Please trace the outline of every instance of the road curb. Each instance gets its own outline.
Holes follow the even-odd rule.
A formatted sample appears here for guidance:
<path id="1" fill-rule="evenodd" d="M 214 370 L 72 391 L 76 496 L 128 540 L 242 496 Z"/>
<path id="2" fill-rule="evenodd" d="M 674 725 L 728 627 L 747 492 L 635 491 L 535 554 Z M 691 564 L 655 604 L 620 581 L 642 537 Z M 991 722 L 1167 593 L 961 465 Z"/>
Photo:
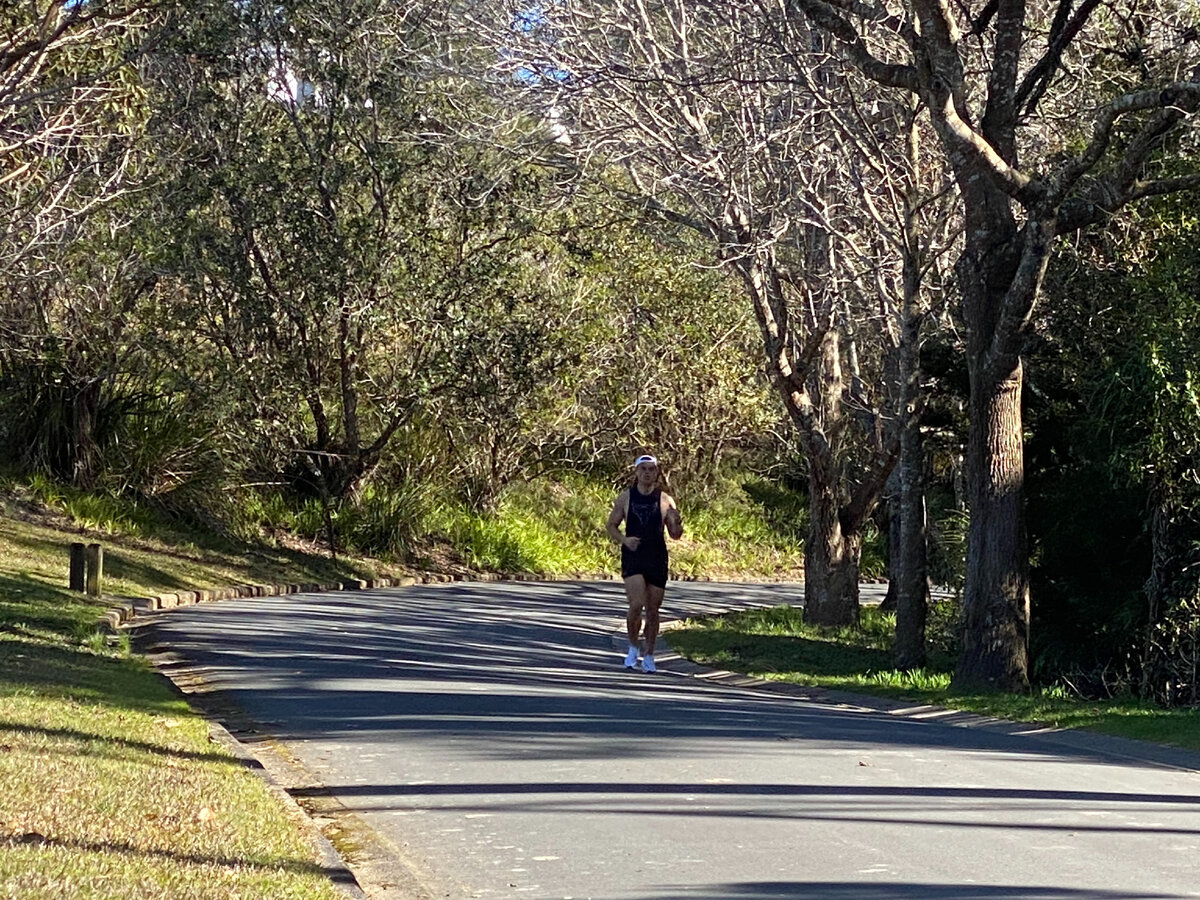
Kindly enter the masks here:
<path id="1" fill-rule="evenodd" d="M 386 576 L 370 579 L 351 579 L 319 583 L 296 583 L 239 584 L 213 588 L 183 590 L 139 597 L 111 596 L 105 598 L 111 605 L 95 621 L 95 629 L 114 633 L 138 619 L 173 608 L 232 599 L 283 596 L 300 593 L 329 593 L 343 591 L 357 591 L 433 584 L 519 582 L 609 582 L 620 580 L 614 573 L 573 573 L 562 575 L 527 573 L 450 573 L 429 572 L 402 576 Z M 794 578 L 740 578 L 736 580 L 687 575 L 671 575 L 671 582 L 722 584 L 726 583 L 773 584 L 794 582 Z"/>
<path id="2" fill-rule="evenodd" d="M 157 673 L 168 681 L 194 712 L 207 722 L 212 738 L 265 783 L 269 791 L 280 800 L 287 814 L 301 824 L 313 845 L 324 875 L 347 900 L 437 900 L 442 894 L 429 888 L 428 883 L 403 849 L 390 844 L 355 813 L 330 794 L 314 773 L 302 764 L 265 726 L 245 714 L 232 698 L 205 679 L 202 666 L 193 665 L 168 650 L 149 645 L 140 651 Z"/>
<path id="3" fill-rule="evenodd" d="M 230 732 L 218 717 L 205 712 L 211 738 L 245 766 L 254 772 L 266 785 L 270 793 L 278 799 L 298 821 L 305 823 L 305 830 L 314 844 L 323 873 L 339 892 L 351 900 L 369 900 L 354 873 L 338 851 L 317 824 L 312 815 L 299 804 L 279 777 L 278 770 L 263 753 L 254 751 Z"/>

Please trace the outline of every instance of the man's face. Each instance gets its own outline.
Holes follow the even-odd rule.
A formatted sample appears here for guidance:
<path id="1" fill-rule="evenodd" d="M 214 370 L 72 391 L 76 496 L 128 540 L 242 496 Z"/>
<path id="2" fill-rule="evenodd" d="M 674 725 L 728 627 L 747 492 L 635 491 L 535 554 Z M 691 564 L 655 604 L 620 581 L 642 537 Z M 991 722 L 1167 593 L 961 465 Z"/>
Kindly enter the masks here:
<path id="1" fill-rule="evenodd" d="M 657 467 L 654 463 L 646 462 L 642 462 L 636 468 L 637 478 L 639 483 L 643 485 L 652 485 L 657 479 L 658 471 Z"/>

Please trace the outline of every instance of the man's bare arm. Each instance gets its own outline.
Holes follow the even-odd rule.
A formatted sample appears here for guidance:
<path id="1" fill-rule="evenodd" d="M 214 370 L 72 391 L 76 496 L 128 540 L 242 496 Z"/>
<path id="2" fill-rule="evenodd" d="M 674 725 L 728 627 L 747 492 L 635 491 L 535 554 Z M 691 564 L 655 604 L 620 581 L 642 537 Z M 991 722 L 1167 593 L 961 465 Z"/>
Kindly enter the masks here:
<path id="1" fill-rule="evenodd" d="M 664 508 L 663 519 L 667 532 L 671 538 L 677 540 L 682 536 L 683 532 L 682 519 L 679 510 L 672 497 L 663 493 L 662 498 Z"/>
<path id="2" fill-rule="evenodd" d="M 626 495 L 623 491 L 617 498 L 606 524 L 606 531 L 610 538 L 616 543 L 623 546 L 629 546 L 626 542 L 626 538 L 620 530 L 620 526 L 626 515 Z M 639 539 L 635 537 L 627 540 L 634 542 L 630 549 L 636 549 Z"/>

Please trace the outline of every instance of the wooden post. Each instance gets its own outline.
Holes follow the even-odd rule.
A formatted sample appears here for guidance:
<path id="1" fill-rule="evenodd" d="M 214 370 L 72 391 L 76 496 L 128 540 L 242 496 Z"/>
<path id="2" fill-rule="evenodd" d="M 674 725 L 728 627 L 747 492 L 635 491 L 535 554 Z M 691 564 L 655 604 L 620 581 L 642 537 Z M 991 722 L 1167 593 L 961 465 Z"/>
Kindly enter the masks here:
<path id="1" fill-rule="evenodd" d="M 69 590 L 83 592 L 85 588 L 85 545 L 80 542 L 72 542 L 69 549 Z"/>
<path id="2" fill-rule="evenodd" d="M 87 563 L 86 586 L 87 593 L 91 596 L 99 597 L 101 593 L 103 560 L 103 551 L 101 545 L 97 543 L 87 545 L 86 552 Z"/>

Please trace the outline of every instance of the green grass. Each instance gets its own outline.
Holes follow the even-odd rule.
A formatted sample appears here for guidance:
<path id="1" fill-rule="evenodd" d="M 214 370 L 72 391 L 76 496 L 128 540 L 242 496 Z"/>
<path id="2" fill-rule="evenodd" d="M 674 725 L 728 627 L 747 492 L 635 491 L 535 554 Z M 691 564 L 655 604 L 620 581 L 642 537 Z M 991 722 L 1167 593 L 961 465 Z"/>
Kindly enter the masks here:
<path id="1" fill-rule="evenodd" d="M 685 576 L 799 578 L 803 567 L 802 550 L 806 511 L 794 496 L 752 479 L 744 483 L 732 481 L 725 484 L 712 500 L 698 507 L 690 506 L 687 497 L 678 498 L 685 517 L 685 533 L 682 540 L 671 545 L 672 569 Z"/>
<path id="2" fill-rule="evenodd" d="M 602 529 L 611 503 L 600 486 L 580 478 L 556 482 L 544 480 L 511 485 L 502 495 L 496 511 L 489 513 L 474 513 L 461 506 L 449 503 L 437 506 L 427 514 L 422 524 L 423 530 L 443 538 L 468 567 L 491 572 L 518 572 L 551 575 L 593 574 L 612 570 L 611 553 Z"/>
<path id="3" fill-rule="evenodd" d="M 889 647 L 895 617 L 869 607 L 862 609 L 862 628 L 830 629 L 803 625 L 801 612 L 789 605 L 685 622 L 669 633 L 671 649 L 697 662 L 762 678 L 941 706 L 1017 721 L 1063 728 L 1076 728 L 1200 751 L 1200 714 L 1195 710 L 1158 708 L 1129 698 L 1100 701 L 1076 698 L 1061 686 L 1040 687 L 1027 695 L 958 695 L 949 691 L 953 658 L 945 652 L 933 654 L 929 668 L 903 673 L 892 668 Z"/>
<path id="4" fill-rule="evenodd" d="M 41 642 L 6 637 L 0 640 L 0 786 L 0 897 L 277 897 L 330 898 L 338 896 L 319 866 L 312 846 L 298 823 L 287 816 L 259 778 L 208 739 L 207 725 L 137 660 L 107 657 L 73 648 L 54 649 Z"/>
<path id="5" fill-rule="evenodd" d="M 551 575 L 612 573 L 619 565 L 618 549 L 607 538 L 603 529 L 618 491 L 581 477 L 562 476 L 555 480 L 543 479 L 508 486 L 494 512 L 481 515 L 448 503 L 433 510 L 422 523 L 425 531 L 442 536 L 468 566 L 485 571 L 512 571 Z M 679 498 L 685 520 L 685 537 L 670 543 L 671 570 L 678 576 L 715 578 L 800 577 L 803 559 L 800 545 L 792 528 L 774 527 L 765 515 L 763 505 L 731 481 L 716 499 L 701 505 L 689 505 L 686 498 Z"/>
<path id="6" fill-rule="evenodd" d="M 0 897 L 43 898 L 332 898 L 340 896 L 321 869 L 308 832 L 252 772 L 209 739 L 208 725 L 143 660 L 129 654 L 127 641 L 106 642 L 92 626 L 105 603 L 66 590 L 68 543 L 99 538 L 21 520 L 28 508 L 9 497 L 0 524 Z M 108 591 L 144 595 L 178 588 L 270 580 L 317 581 L 363 571 L 364 564 L 334 566 L 328 559 L 260 548 L 243 548 L 242 556 L 117 534 L 104 535 Z"/>

